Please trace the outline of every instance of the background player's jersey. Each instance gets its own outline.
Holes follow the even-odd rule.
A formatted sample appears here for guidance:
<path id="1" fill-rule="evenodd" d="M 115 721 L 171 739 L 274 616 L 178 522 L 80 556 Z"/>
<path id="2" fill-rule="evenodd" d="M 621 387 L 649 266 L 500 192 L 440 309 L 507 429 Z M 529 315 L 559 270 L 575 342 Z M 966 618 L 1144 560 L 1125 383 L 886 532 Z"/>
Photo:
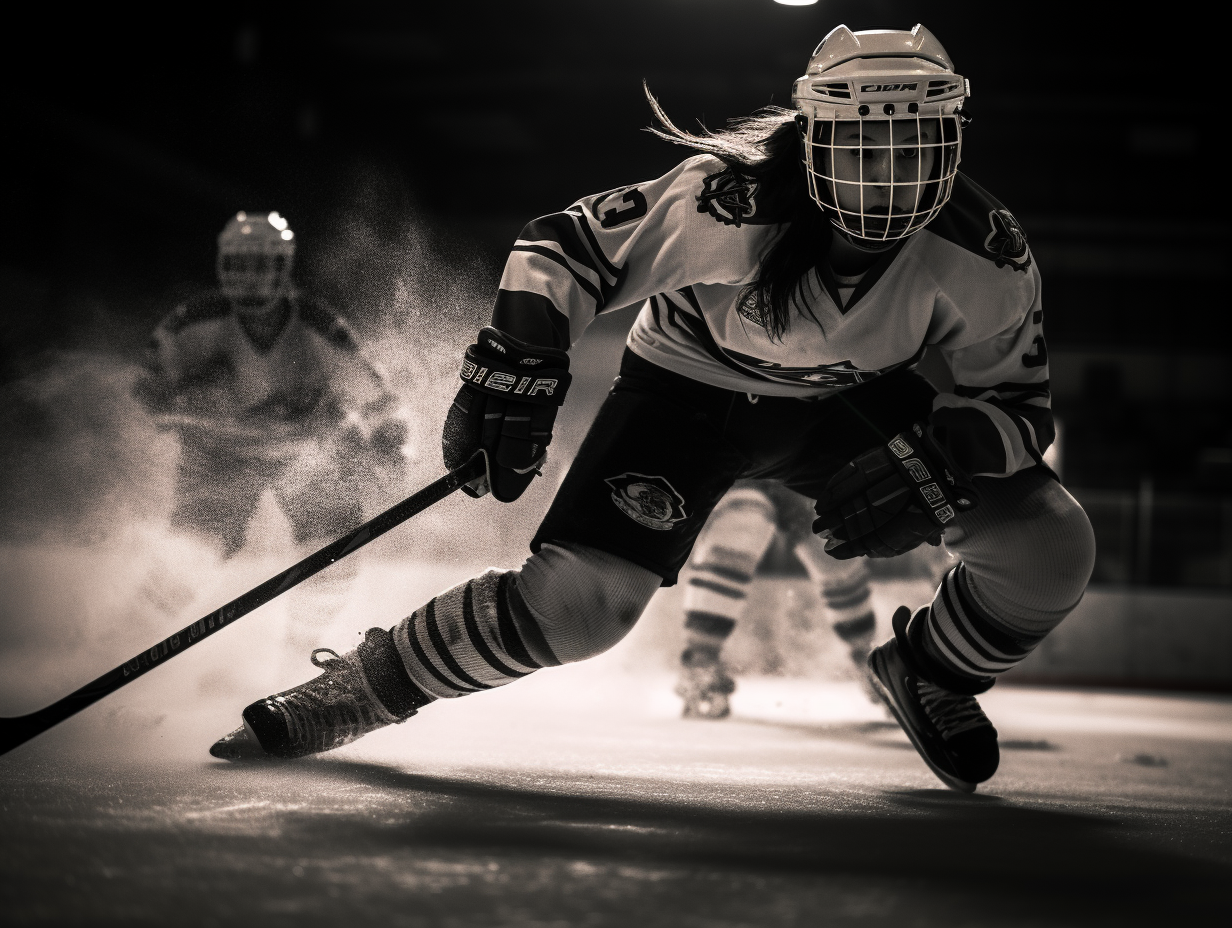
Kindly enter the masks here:
<path id="1" fill-rule="evenodd" d="M 743 294 L 757 274 L 759 261 L 786 227 L 774 221 L 756 182 L 736 174 L 710 155 L 689 158 L 660 179 L 585 198 L 563 212 L 537 219 L 525 228 L 504 268 L 497 311 L 546 313 L 563 343 L 572 344 L 598 312 L 643 302 L 627 343 L 634 353 L 662 367 L 718 387 L 760 395 L 822 397 L 918 362 L 926 345 L 937 345 L 958 384 L 936 404 L 977 414 L 980 442 L 977 473 L 1003 476 L 1038 462 L 1053 437 L 1038 274 L 1021 228 L 1005 208 L 962 174 L 957 178 L 951 200 L 927 227 L 886 252 L 844 299 L 824 260 L 805 280 L 807 311 L 794 306 L 791 325 L 781 339 L 771 338 L 763 325 L 762 308 Z"/>
<path id="2" fill-rule="evenodd" d="M 254 323 L 234 311 L 226 297 L 213 293 L 188 301 L 169 314 L 154 331 L 146 353 L 145 374 L 139 391 L 157 412 L 183 412 L 257 426 L 258 442 L 262 426 L 268 426 L 267 439 L 274 441 L 281 431 L 315 432 L 341 424 L 349 416 L 371 421 L 381 418 L 394 404 L 383 375 L 361 352 L 348 326 L 325 307 L 301 296 L 286 297 L 263 321 Z"/>

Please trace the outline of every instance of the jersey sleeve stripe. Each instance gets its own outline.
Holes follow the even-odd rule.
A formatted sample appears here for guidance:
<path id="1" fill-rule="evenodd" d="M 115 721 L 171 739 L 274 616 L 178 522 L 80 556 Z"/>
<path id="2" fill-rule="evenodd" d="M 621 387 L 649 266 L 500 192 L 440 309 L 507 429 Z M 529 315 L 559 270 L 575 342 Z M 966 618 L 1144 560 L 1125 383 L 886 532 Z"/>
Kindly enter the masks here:
<path id="1" fill-rule="evenodd" d="M 592 272 L 599 281 L 604 277 L 604 269 L 597 262 L 594 255 L 581 237 L 576 216 L 566 212 L 547 215 L 534 220 L 525 227 L 518 239 L 519 243 L 537 243 L 543 245 L 555 244 L 570 260 Z"/>
<path id="2" fill-rule="evenodd" d="M 996 399 L 989 399 L 984 402 L 1003 413 L 1016 426 L 1024 445 L 1024 449 L 1038 464 L 1042 464 L 1042 454 L 1037 437 L 1037 427 L 1030 421 L 1026 410 L 1015 407 L 1010 407 L 1005 403 Z M 1040 422 L 1040 427 L 1046 427 L 1052 431 L 1051 410 L 1039 410 L 1047 415 L 1039 416 Z M 1050 438 L 1045 445 L 1052 443 Z"/>
<path id="3" fill-rule="evenodd" d="M 1005 396 L 1012 394 L 1016 396 L 1032 395 L 1037 396 L 1050 396 L 1050 383 L 1048 378 L 1036 383 L 1004 382 L 989 386 L 974 386 L 962 384 L 956 384 L 953 392 L 960 396 L 971 398 L 978 398 L 989 393 Z"/>
<path id="4" fill-rule="evenodd" d="M 565 212 L 573 216 L 588 246 L 598 262 L 602 267 L 614 286 L 618 284 L 625 274 L 625 269 L 617 267 L 611 263 L 600 246 L 586 217 L 582 207 L 573 207 Z"/>
<path id="5" fill-rule="evenodd" d="M 569 271 L 569 272 L 581 289 L 594 299 L 596 304 L 596 313 L 602 307 L 604 300 L 599 287 L 589 279 L 563 254 L 550 247 L 549 245 L 519 241 L 513 248 L 514 252 L 532 253 L 549 259 Z"/>
<path id="6" fill-rule="evenodd" d="M 549 298 L 536 292 L 502 288 L 498 290 L 493 313 L 494 320 L 502 319 L 532 318 L 537 315 L 546 317 L 558 337 L 557 347 L 567 347 L 571 344 L 570 337 L 570 322 L 567 316 L 557 308 Z"/>

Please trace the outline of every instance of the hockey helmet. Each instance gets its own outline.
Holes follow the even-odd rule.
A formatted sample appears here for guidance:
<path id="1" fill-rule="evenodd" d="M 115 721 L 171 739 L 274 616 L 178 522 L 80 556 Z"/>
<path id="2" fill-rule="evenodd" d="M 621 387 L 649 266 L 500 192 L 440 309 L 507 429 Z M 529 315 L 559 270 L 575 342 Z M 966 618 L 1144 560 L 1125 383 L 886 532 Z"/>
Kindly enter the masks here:
<path id="1" fill-rule="evenodd" d="M 229 219 L 218 237 L 217 274 L 222 292 L 236 307 L 253 310 L 272 306 L 289 287 L 291 268 L 296 246 L 295 237 L 286 220 L 278 212 L 252 213 L 240 211 Z"/>
<path id="2" fill-rule="evenodd" d="M 937 39 L 921 24 L 909 31 L 875 30 L 853 32 L 842 24 L 830 32 L 815 49 L 804 75 L 795 81 L 792 98 L 802 136 L 802 150 L 810 194 L 840 231 L 855 240 L 882 242 L 906 238 L 930 222 L 949 199 L 960 158 L 962 105 L 970 93 L 969 82 L 954 71 L 953 63 Z"/>

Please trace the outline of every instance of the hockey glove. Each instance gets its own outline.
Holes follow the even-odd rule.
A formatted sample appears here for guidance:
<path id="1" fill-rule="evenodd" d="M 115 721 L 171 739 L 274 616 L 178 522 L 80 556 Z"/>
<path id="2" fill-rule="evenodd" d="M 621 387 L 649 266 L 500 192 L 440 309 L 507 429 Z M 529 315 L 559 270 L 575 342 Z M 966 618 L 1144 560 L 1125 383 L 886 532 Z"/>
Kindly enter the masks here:
<path id="1" fill-rule="evenodd" d="M 979 501 L 969 478 L 962 474 L 928 432 L 926 424 L 918 423 L 886 443 L 861 454 L 834 475 L 816 502 L 813 531 L 828 537 L 824 550 L 839 560 L 863 555 L 876 558 L 897 556 L 926 543 L 939 545 L 944 527 L 960 513 L 974 508 Z"/>
<path id="2" fill-rule="evenodd" d="M 447 415 L 443 436 L 444 463 L 452 470 L 482 450 L 487 468 L 486 477 L 462 489 L 476 498 L 490 491 L 501 502 L 515 501 L 526 489 L 544 461 L 557 411 L 563 402 L 571 380 L 565 351 L 528 345 L 490 326 L 481 329 L 476 343 L 467 348 L 460 375 L 463 383 Z"/>

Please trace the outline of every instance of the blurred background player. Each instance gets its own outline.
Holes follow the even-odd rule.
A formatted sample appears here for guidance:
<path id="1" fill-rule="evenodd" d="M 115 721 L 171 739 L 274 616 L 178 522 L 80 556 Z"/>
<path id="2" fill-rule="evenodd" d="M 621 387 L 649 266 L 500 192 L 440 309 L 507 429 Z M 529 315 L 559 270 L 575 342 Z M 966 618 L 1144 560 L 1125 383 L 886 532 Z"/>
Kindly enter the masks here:
<path id="1" fill-rule="evenodd" d="M 288 519 L 295 543 L 312 551 L 363 521 L 364 496 L 375 480 L 401 477 L 406 427 L 384 374 L 363 354 L 349 326 L 326 307 L 295 290 L 290 280 L 297 241 L 286 220 L 277 213 L 238 213 L 228 220 L 218 238 L 217 267 L 218 289 L 179 304 L 154 330 L 134 393 L 160 426 L 178 434 L 180 449 L 172 524 L 177 529 L 207 542 L 223 560 L 243 548 L 249 523 L 266 489 Z M 289 643 L 296 647 L 338 611 L 357 566 L 346 560 L 299 587 L 290 613 L 296 617 Z M 177 612 L 194 593 L 163 564 L 152 574 L 143 591 L 165 613 Z"/>
<path id="2" fill-rule="evenodd" d="M 732 663 L 724 659 L 722 649 L 745 614 L 759 569 L 776 539 L 799 560 L 819 593 L 830 628 L 847 649 L 853 675 L 870 701 L 880 704 L 868 675 L 867 660 L 877 627 L 866 559 L 836 560 L 825 555 L 824 541 L 812 532 L 813 510 L 809 500 L 771 480 L 740 480 L 714 510 L 701 534 L 684 575 L 685 642 L 676 692 L 683 700 L 683 717 L 721 719 L 730 713 L 729 695 L 737 689 Z M 936 583 L 950 565 L 945 551 L 927 547 L 912 565 Z M 780 603 L 772 626 L 787 619 Z"/>

